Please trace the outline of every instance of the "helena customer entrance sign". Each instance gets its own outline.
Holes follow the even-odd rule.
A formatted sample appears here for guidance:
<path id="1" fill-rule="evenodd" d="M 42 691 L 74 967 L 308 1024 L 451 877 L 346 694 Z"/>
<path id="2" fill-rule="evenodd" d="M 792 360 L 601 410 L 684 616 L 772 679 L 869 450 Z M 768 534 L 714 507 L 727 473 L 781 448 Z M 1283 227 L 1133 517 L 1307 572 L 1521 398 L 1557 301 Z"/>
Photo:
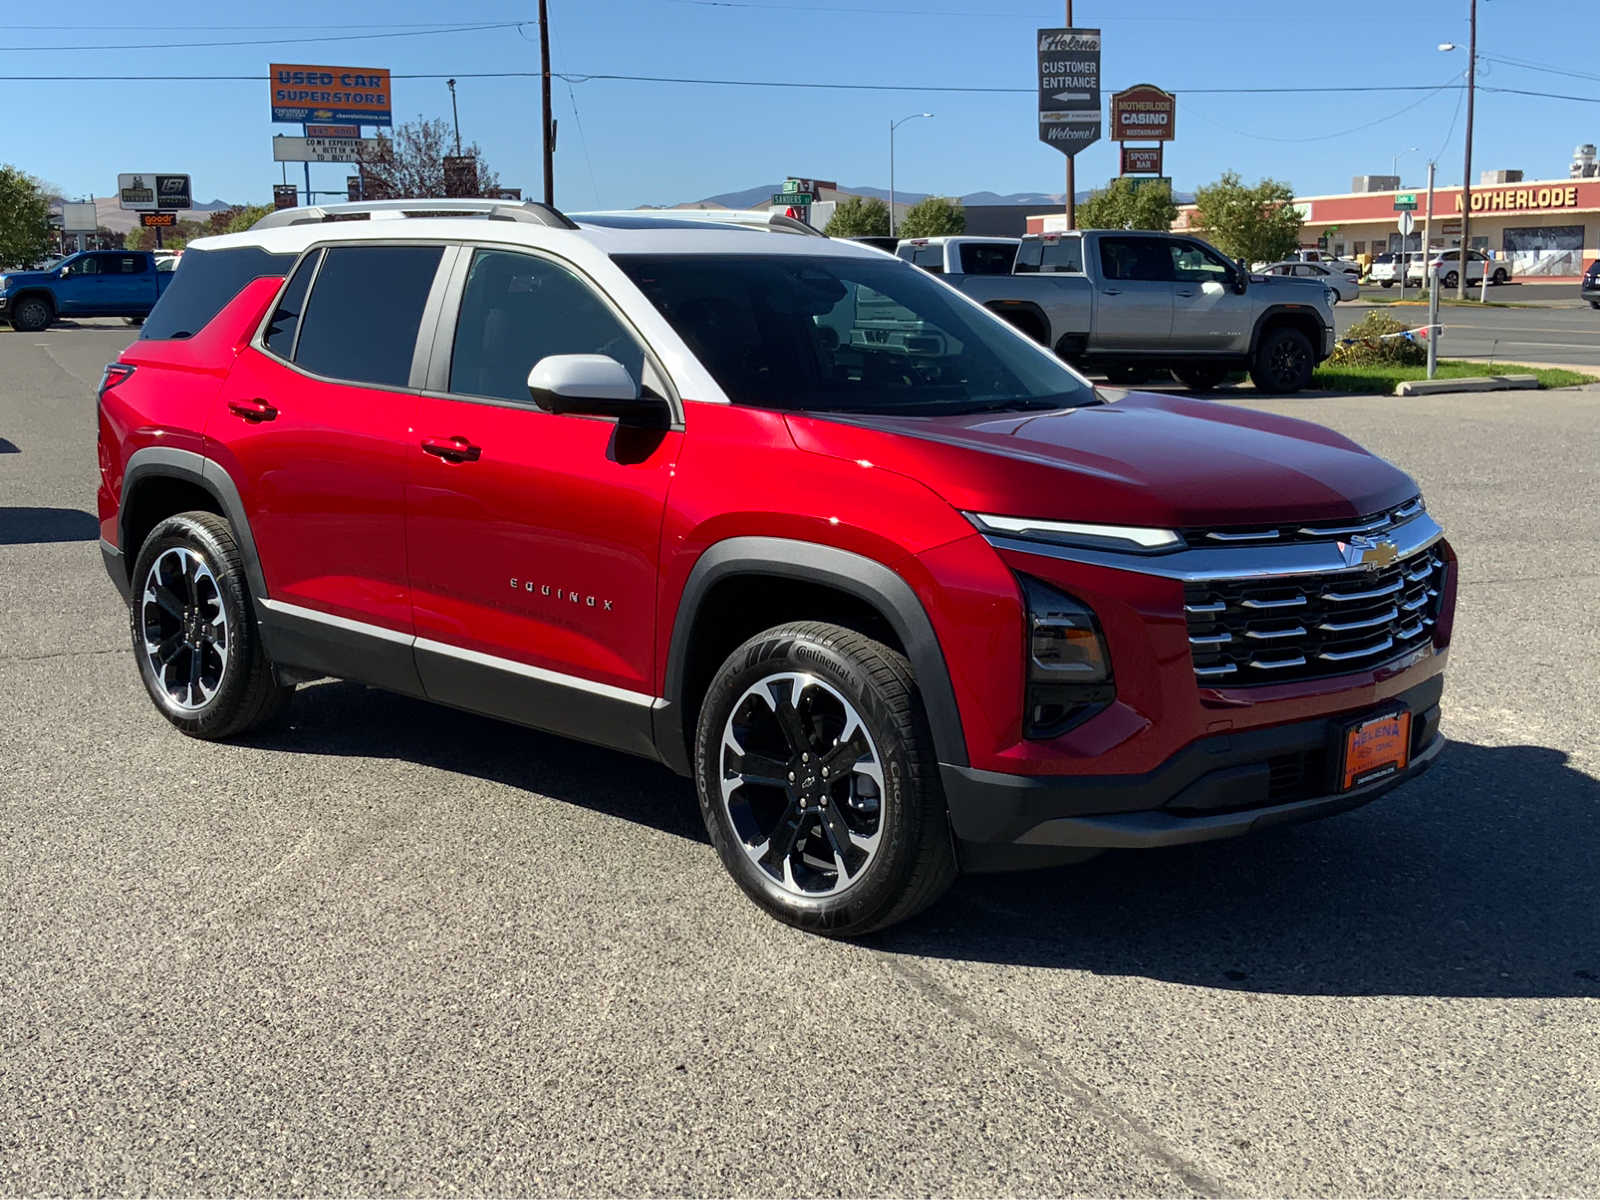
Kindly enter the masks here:
<path id="1" fill-rule="evenodd" d="M 1075 155 L 1102 137 L 1102 110 L 1100 88 L 1101 58 L 1101 30 L 1086 28 L 1038 29 L 1039 139 L 1069 156 Z"/>

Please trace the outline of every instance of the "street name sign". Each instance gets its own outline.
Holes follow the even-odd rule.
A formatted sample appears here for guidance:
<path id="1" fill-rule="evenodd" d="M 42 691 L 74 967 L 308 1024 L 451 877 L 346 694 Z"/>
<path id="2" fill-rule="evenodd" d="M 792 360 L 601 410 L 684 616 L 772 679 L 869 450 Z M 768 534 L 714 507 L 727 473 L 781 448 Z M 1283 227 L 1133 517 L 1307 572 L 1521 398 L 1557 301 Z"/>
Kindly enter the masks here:
<path id="1" fill-rule="evenodd" d="M 1102 110 L 1100 90 L 1101 62 L 1101 30 L 1084 28 L 1039 29 L 1037 33 L 1039 105 L 1039 139 L 1071 157 L 1102 137 Z"/>
<path id="2" fill-rule="evenodd" d="M 1394 200 L 1394 211 L 1415 211 L 1418 207 L 1417 197 L 1414 193 L 1396 193 Z"/>

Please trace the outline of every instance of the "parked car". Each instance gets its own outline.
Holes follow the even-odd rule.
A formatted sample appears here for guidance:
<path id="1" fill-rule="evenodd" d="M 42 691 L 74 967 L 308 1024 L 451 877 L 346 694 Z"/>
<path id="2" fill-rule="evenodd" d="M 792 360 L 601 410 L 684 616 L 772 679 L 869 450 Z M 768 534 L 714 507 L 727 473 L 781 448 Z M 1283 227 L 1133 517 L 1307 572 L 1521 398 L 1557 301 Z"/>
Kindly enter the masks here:
<path id="1" fill-rule="evenodd" d="M 844 239 L 861 245 L 865 245 L 894 255 L 900 242 L 899 237 L 875 235 L 858 235 Z"/>
<path id="2" fill-rule="evenodd" d="M 1056 357 L 926 272 L 843 240 L 638 214 L 571 218 L 543 205 L 451 199 L 280 210 L 243 233 L 196 240 L 138 339 L 106 371 L 98 397 L 100 551 L 129 609 L 134 666 L 156 709 L 182 733 L 211 740 L 241 736 L 284 709 L 297 682 L 334 675 L 650 758 L 693 780 L 711 841 L 740 888 L 779 919 L 829 935 L 860 935 L 929 906 L 958 873 L 1079 860 L 1101 850 L 1198 842 L 1349 810 L 1418 775 L 1441 754 L 1440 701 L 1457 585 L 1457 559 L 1409 477 L 1335 432 L 1285 417 L 1156 394 L 1106 401 Z M 540 752 L 506 731 L 506 756 Z M 1108 262 L 1127 249 L 1089 240 Z"/>
<path id="3" fill-rule="evenodd" d="M 1333 291 L 1337 301 L 1351 301 L 1359 298 L 1360 288 L 1356 278 L 1325 264 L 1296 261 L 1286 261 L 1268 266 L 1259 273 L 1269 276 L 1277 276 L 1310 280 L 1322 283 Z"/>
<path id="4" fill-rule="evenodd" d="M 1420 252 L 1407 252 L 1403 255 L 1393 252 L 1385 252 L 1375 256 L 1367 279 L 1368 283 L 1379 284 L 1385 288 L 1391 288 L 1400 282 L 1402 269 L 1408 269 L 1412 263 L 1420 264 L 1423 257 Z"/>
<path id="5" fill-rule="evenodd" d="M 1581 298 L 1588 301 L 1593 308 L 1600 309 L 1600 259 L 1590 265 L 1582 280 L 1580 291 Z"/>
<path id="6" fill-rule="evenodd" d="M 1459 250 L 1448 250 L 1435 253 L 1425 260 L 1419 255 L 1408 266 L 1408 283 L 1422 287 L 1427 274 L 1437 268 L 1443 288 L 1457 288 L 1460 277 Z M 1511 277 L 1509 263 L 1491 260 L 1481 251 L 1469 249 L 1467 257 L 1467 282 L 1469 286 L 1481 285 L 1487 269 L 1490 285 L 1497 285 L 1508 283 Z"/>
<path id="7" fill-rule="evenodd" d="M 1352 261 L 1340 258 L 1328 252 L 1313 248 L 1300 250 L 1289 253 L 1280 261 L 1291 262 L 1316 263 L 1337 272 L 1352 275 L 1359 280 L 1361 273 L 1360 265 Z M 1274 264 L 1262 262 L 1253 264 L 1252 269 L 1259 272 Z"/>
<path id="8" fill-rule="evenodd" d="M 1213 389 L 1231 372 L 1245 370 L 1263 390 L 1286 394 L 1303 389 L 1333 347 L 1332 289 L 1310 289 L 1298 280 L 1251 274 L 1199 238 L 1158 232 L 1092 230 L 1024 237 L 1012 276 L 964 276 L 952 281 L 957 287 L 1068 360 L 1089 370 L 1104 371 L 1114 384 L 1136 383 L 1154 371 L 1168 370 L 1193 390 Z"/>
<path id="9" fill-rule="evenodd" d="M 71 255 L 43 272 L 8 272 L 0 276 L 0 316 L 17 331 L 38 332 L 62 317 L 94 317 L 117 316 L 140 319 L 150 312 L 174 275 L 158 269 L 155 256 L 148 252 L 122 251 L 91 251 Z"/>
<path id="10" fill-rule="evenodd" d="M 899 257 L 935 274 L 950 276 L 969 275 L 1009 275 L 1012 271 L 1020 239 L 1012 237 L 941 236 L 928 238 L 902 239 L 895 250 Z"/>

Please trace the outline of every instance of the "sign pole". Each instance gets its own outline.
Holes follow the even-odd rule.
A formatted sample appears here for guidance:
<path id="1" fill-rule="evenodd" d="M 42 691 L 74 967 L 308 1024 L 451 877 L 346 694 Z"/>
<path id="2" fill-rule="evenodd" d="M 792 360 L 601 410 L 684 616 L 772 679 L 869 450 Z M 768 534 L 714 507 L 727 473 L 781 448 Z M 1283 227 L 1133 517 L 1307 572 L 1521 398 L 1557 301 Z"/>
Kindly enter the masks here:
<path id="1" fill-rule="evenodd" d="M 1430 264 L 1427 268 L 1430 295 L 1428 313 L 1427 377 L 1430 381 L 1436 377 L 1438 351 L 1439 325 L 1439 308 L 1440 304 L 1438 268 Z"/>
<path id="2" fill-rule="evenodd" d="M 1436 164 L 1430 160 L 1428 167 L 1428 194 L 1424 228 L 1424 271 L 1427 276 L 1427 263 L 1431 261 L 1431 223 L 1433 218 L 1435 177 Z M 1433 377 L 1430 372 L 1429 378 Z"/>
<path id="3" fill-rule="evenodd" d="M 1067 231 L 1074 230 L 1076 226 L 1075 199 L 1075 155 L 1069 154 L 1066 159 L 1065 174 L 1065 218 Z M 1073 26 L 1073 0 L 1065 0 L 1065 25 L 1069 28 Z"/>

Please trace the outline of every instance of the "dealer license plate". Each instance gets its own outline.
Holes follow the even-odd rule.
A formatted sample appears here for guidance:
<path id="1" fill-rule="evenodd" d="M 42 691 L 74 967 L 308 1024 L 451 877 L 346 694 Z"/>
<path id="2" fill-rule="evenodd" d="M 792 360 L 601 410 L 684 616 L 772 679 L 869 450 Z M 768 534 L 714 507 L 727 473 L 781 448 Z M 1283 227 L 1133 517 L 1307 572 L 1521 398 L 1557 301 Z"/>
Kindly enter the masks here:
<path id="1" fill-rule="evenodd" d="M 1346 729 L 1341 769 L 1341 791 L 1348 791 L 1402 772 L 1408 764 L 1411 727 L 1411 712 L 1401 710 L 1361 720 Z"/>

